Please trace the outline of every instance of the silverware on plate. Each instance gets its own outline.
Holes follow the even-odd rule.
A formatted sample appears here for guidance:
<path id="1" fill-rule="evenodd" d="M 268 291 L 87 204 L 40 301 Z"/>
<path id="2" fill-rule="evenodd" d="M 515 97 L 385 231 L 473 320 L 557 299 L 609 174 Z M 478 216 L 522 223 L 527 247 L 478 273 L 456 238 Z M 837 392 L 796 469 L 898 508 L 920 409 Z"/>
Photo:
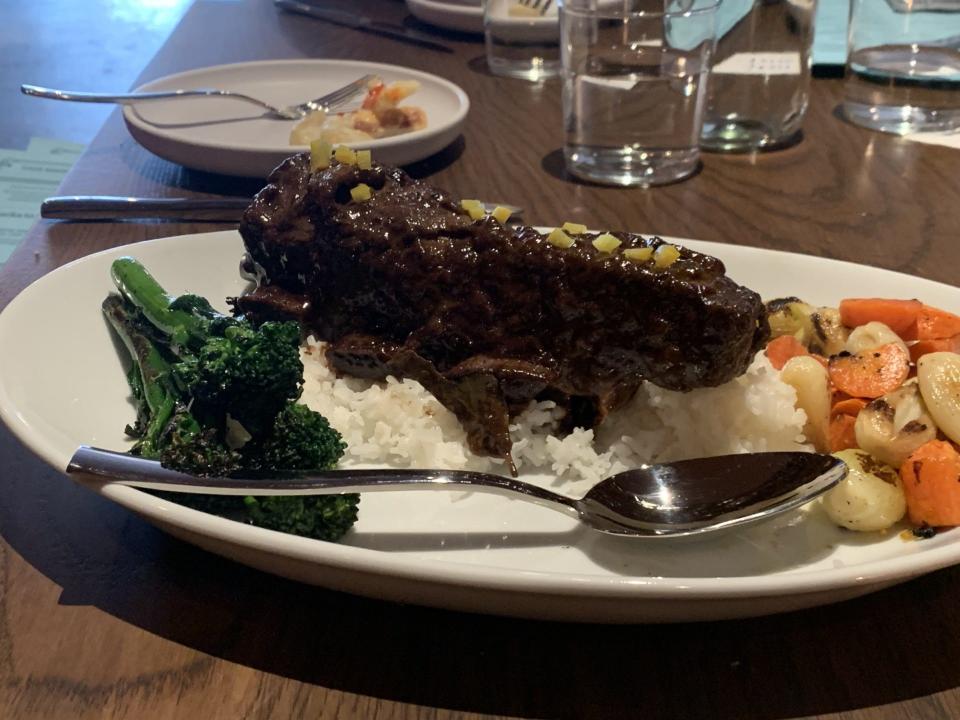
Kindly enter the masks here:
<path id="1" fill-rule="evenodd" d="M 545 16 L 548 12 L 552 4 L 552 0 L 516 0 L 519 4 L 537 12 L 540 16 Z"/>
<path id="2" fill-rule="evenodd" d="M 70 461 L 66 472 L 77 480 L 175 492 L 232 495 L 306 495 L 350 493 L 405 489 L 468 490 L 494 492 L 525 500 L 574 516 L 589 527 L 604 533 L 638 537 L 683 537 L 742 527 L 799 507 L 831 488 L 847 474 L 844 462 L 829 455 L 795 452 L 757 453 L 712 457 L 648 466 L 619 473 L 600 482 L 581 498 L 573 498 L 513 478 L 467 471 L 395 469 L 349 469 L 279 476 L 236 478 L 202 478 L 163 468 L 158 462 L 111 451 L 81 446 Z"/>
<path id="3" fill-rule="evenodd" d="M 317 98 L 299 104 L 277 107 L 245 94 L 232 91 L 216 89 L 184 89 L 165 91 L 113 94 L 96 93 L 60 90 L 25 84 L 21 86 L 21 93 L 31 96 L 57 100 L 96 103 L 108 103 L 128 105 L 157 100 L 167 100 L 179 98 L 216 97 L 227 97 L 251 103 L 267 109 L 269 117 L 286 120 L 299 119 L 314 111 L 335 109 L 349 102 L 359 95 L 366 92 L 373 75 L 366 75 L 338 89 Z"/>
<path id="4" fill-rule="evenodd" d="M 451 48 L 436 41 L 433 37 L 402 25 L 377 20 L 350 12 L 333 9 L 298 0 L 274 0 L 274 6 L 287 11 L 304 15 L 338 25 L 383 36 L 402 41 L 410 42 L 426 48 L 448 53 L 454 52 Z"/>
<path id="5" fill-rule="evenodd" d="M 46 199 L 41 205 L 41 217 L 48 219 L 83 221 L 111 221 L 131 219 L 156 219 L 215 222 L 238 222 L 251 201 L 249 198 L 235 197 L 209 198 L 148 198 L 105 196 L 59 196 Z M 511 213 L 511 219 L 517 219 L 524 213 L 521 207 L 503 204 Z M 482 203 L 487 212 L 491 212 L 499 204 L 493 203 Z"/>

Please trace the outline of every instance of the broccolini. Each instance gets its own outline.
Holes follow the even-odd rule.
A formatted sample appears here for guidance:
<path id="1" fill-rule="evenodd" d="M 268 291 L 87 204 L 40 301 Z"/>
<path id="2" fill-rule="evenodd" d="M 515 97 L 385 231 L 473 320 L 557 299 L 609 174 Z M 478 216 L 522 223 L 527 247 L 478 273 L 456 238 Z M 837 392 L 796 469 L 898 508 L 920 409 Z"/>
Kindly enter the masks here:
<path id="1" fill-rule="evenodd" d="M 296 323 L 269 322 L 256 327 L 244 319 L 218 314 L 204 298 L 192 294 L 171 298 L 139 262 L 127 257 L 114 260 L 111 273 L 121 294 L 110 294 L 103 303 L 103 311 L 135 362 L 127 378 L 137 407 L 137 420 L 126 431 L 137 440 L 130 452 L 159 461 L 165 466 L 195 475 L 222 476 L 230 474 L 320 470 L 335 466 L 346 448 L 338 432 L 319 414 L 295 402 L 302 390 L 303 368 L 299 355 L 299 329 Z M 338 540 L 356 521 L 359 496 L 231 497 L 163 493 L 164 497 L 189 506 L 270 528 L 325 540 Z"/>

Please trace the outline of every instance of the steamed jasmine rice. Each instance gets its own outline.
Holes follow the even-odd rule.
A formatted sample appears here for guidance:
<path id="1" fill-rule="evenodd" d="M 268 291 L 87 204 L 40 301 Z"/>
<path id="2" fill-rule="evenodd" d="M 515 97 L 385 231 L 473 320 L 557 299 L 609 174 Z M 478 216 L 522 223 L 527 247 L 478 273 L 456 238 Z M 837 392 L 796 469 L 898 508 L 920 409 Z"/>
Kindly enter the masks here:
<path id="1" fill-rule="evenodd" d="M 564 411 L 550 401 L 534 402 L 512 422 L 513 457 L 521 476 L 546 476 L 568 493 L 580 493 L 610 474 L 648 463 L 741 452 L 811 450 L 802 437 L 805 414 L 794 406 L 797 393 L 782 380 L 761 351 L 743 376 L 722 386 L 683 393 L 666 390 L 645 382 L 631 401 L 608 417 L 597 431 L 578 429 L 563 438 L 553 434 Z M 302 350 L 305 382 L 302 401 L 326 417 L 348 444 L 343 464 L 475 470 L 508 474 L 504 460 L 473 455 L 467 447 L 466 435 L 457 418 L 415 380 L 390 378 L 380 382 L 337 376 L 325 363 L 324 344 L 310 340 Z"/>

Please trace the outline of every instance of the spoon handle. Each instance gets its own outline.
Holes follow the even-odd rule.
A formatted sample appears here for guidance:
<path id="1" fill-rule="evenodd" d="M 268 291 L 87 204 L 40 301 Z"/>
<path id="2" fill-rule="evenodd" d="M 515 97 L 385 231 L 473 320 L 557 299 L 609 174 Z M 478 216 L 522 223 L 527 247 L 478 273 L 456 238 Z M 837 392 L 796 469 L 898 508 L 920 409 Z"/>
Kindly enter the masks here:
<path id="1" fill-rule="evenodd" d="M 357 469 L 334 470 L 284 477 L 209 478 L 192 476 L 162 467 L 158 462 L 121 453 L 80 445 L 66 469 L 66 473 L 79 480 L 104 484 L 117 484 L 146 489 L 198 494 L 239 495 L 312 495 L 354 493 L 403 489 L 478 490 L 523 497 L 531 502 L 576 515 L 576 500 L 512 478 L 478 472 L 443 470 L 395 469 L 388 468 L 363 470 Z"/>

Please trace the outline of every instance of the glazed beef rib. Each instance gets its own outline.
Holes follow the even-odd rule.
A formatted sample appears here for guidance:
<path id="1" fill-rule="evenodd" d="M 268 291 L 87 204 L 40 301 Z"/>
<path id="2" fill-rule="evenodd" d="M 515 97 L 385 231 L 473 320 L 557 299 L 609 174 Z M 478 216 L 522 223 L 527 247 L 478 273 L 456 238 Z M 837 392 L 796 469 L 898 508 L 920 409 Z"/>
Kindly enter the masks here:
<path id="1" fill-rule="evenodd" d="M 510 459 L 509 419 L 534 399 L 552 399 L 567 410 L 567 425 L 591 427 L 631 396 L 643 379 L 676 391 L 721 384 L 741 375 L 768 335 L 764 307 L 758 295 L 729 279 L 720 260 L 681 248 L 677 259 L 667 267 L 626 258 L 624 249 L 661 246 L 661 239 L 614 232 L 622 244 L 610 253 L 595 249 L 592 234 L 574 236 L 575 244 L 561 249 L 533 228 L 504 226 L 490 217 L 473 221 L 455 197 L 384 165 L 365 169 L 332 161 L 329 168 L 311 172 L 308 155 L 298 155 L 278 166 L 245 214 L 239 228 L 259 284 L 254 293 L 235 299 L 236 309 L 255 318 L 293 317 L 319 338 L 329 342 L 327 357 L 339 372 L 379 379 L 389 374 L 416 379 L 459 417 L 474 452 Z M 354 202 L 349 191 L 362 182 L 373 190 L 370 199 Z"/>

